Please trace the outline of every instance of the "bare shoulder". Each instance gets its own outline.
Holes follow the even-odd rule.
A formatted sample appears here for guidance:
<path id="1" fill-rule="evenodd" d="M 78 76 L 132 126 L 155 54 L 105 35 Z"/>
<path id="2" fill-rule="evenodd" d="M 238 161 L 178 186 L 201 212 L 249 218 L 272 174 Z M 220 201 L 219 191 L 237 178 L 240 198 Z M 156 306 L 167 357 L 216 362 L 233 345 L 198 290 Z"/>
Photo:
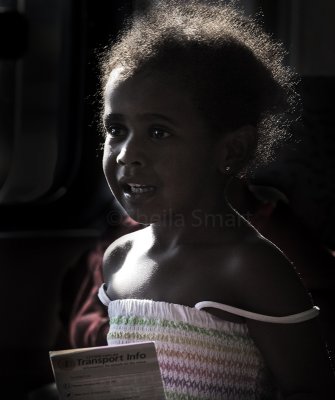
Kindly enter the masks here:
<path id="1" fill-rule="evenodd" d="M 103 271 L 104 279 L 107 284 L 111 276 L 122 266 L 127 255 L 131 250 L 133 248 L 134 244 L 140 237 L 143 234 L 142 229 L 122 236 L 109 245 L 104 254 L 103 261 Z"/>
<path id="2" fill-rule="evenodd" d="M 311 299 L 301 279 L 290 260 L 274 244 L 255 232 L 252 232 L 247 235 L 243 245 L 239 246 L 238 252 L 235 265 L 237 294 L 241 302 L 241 306 L 251 311 L 268 315 L 279 316 L 297 313 L 308 309 L 312 307 Z"/>

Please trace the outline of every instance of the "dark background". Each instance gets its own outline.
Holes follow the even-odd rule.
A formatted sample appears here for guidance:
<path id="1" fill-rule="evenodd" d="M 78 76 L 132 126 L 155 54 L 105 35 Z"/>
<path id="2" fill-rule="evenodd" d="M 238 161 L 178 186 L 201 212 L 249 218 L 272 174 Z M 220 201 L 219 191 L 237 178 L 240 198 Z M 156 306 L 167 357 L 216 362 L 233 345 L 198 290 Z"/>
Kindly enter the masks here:
<path id="1" fill-rule="evenodd" d="M 101 135 L 98 129 L 99 110 L 97 52 L 115 38 L 125 18 L 133 12 L 141 12 L 150 1 L 81 0 L 0 0 L 0 244 L 1 342 L 1 380 L 23 397 L 28 391 L 53 380 L 47 351 L 54 349 L 59 328 L 60 293 L 63 279 L 69 268 L 111 227 L 111 216 L 116 211 L 115 204 L 103 177 L 101 165 Z M 301 77 L 299 89 L 303 103 L 302 120 L 292 128 L 293 139 L 284 144 L 274 161 L 265 168 L 259 168 L 253 177 L 256 182 L 277 186 L 289 198 L 291 210 L 318 244 L 335 251 L 334 153 L 335 145 L 333 117 L 334 113 L 335 66 L 334 25 L 335 7 L 332 0 L 250 1 L 241 1 L 247 13 L 263 12 L 264 27 L 276 38 L 282 40 L 288 50 L 287 64 L 293 66 Z"/>

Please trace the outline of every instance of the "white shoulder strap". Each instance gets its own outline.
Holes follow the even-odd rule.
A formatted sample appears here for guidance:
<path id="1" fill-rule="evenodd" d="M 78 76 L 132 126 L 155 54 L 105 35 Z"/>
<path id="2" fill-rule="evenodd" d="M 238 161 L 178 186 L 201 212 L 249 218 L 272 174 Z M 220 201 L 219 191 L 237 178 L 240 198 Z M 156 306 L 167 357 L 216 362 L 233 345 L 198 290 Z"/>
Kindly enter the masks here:
<path id="1" fill-rule="evenodd" d="M 98 296 L 100 300 L 104 305 L 108 307 L 108 306 L 111 301 L 107 294 L 105 290 L 105 284 L 103 283 L 100 287 L 98 292 Z"/>
<path id="2" fill-rule="evenodd" d="M 316 306 L 308 310 L 296 314 L 280 317 L 269 316 L 248 311 L 227 305 L 215 302 L 207 301 L 203 301 L 196 304 L 195 307 L 196 309 L 200 310 L 204 308 L 214 308 L 222 310 L 245 318 L 264 322 L 288 324 L 301 322 L 306 321 L 315 317 L 319 314 L 319 308 Z"/>

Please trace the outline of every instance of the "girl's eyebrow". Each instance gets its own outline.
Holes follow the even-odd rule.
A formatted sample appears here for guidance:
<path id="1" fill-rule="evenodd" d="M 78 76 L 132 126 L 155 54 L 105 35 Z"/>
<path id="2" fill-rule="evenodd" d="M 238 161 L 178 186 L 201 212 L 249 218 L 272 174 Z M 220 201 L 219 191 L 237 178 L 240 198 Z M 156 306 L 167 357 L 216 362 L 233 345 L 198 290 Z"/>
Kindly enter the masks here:
<path id="1" fill-rule="evenodd" d="M 143 119 L 159 119 L 164 121 L 167 122 L 172 125 L 177 126 L 176 121 L 163 114 L 155 113 L 143 113 L 145 114 L 140 114 L 139 117 Z M 103 119 L 104 123 L 109 123 L 115 121 L 119 121 L 123 122 L 126 119 L 124 115 L 119 113 L 109 113 L 104 115 L 103 114 Z"/>
<path id="2" fill-rule="evenodd" d="M 114 113 L 103 114 L 103 122 L 106 124 L 110 123 L 114 121 L 124 121 L 125 119 L 123 115 L 124 114 Z"/>
<path id="3" fill-rule="evenodd" d="M 177 126 L 176 121 L 163 114 L 155 113 L 146 113 L 141 115 L 141 117 L 144 119 L 160 119 L 171 124 L 175 126 Z"/>

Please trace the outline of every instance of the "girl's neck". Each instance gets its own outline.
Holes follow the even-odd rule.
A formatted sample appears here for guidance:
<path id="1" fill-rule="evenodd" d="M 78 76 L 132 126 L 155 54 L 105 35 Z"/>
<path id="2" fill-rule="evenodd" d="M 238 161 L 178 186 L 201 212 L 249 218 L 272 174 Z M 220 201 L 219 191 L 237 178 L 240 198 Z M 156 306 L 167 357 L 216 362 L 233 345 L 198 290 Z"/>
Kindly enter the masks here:
<path id="1" fill-rule="evenodd" d="M 155 244 L 160 247 L 173 247 L 181 245 L 190 244 L 218 243 L 224 239 L 224 235 L 237 233 L 241 228 L 243 224 L 241 218 L 237 213 L 226 201 L 218 207 L 212 208 L 210 211 L 199 208 L 186 213 L 166 213 L 160 221 L 152 223 L 149 227 Z"/>

